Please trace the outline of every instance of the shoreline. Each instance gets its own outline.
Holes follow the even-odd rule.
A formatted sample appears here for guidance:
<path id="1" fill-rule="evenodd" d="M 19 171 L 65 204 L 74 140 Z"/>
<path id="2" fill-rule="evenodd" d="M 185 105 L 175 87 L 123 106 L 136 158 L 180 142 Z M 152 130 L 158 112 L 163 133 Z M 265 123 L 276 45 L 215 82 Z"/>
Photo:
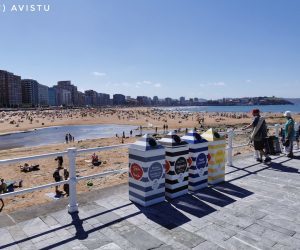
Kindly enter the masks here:
<path id="1" fill-rule="evenodd" d="M 57 125 L 42 127 L 37 127 L 25 130 L 19 130 L 8 132 L 6 132 L 0 133 L 0 137 L 2 136 L 13 135 L 11 134 L 27 133 L 35 131 L 35 130 L 39 130 L 51 128 L 56 128 L 70 126 L 89 126 L 106 125 L 123 125 L 134 126 L 131 124 L 114 124 L 104 123 L 100 123 L 98 124 L 80 124 L 62 125 Z M 105 136 L 104 138 L 106 138 Z M 98 139 L 100 139 L 99 137 Z"/>

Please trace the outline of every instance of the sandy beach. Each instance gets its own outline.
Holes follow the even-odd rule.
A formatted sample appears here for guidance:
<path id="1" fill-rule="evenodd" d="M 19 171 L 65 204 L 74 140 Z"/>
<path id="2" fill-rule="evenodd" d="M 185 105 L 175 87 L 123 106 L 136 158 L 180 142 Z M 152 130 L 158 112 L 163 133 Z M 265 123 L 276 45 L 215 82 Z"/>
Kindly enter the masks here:
<path id="1" fill-rule="evenodd" d="M 225 131 L 229 128 L 239 128 L 246 124 L 250 123 L 252 119 L 250 113 L 190 113 L 163 111 L 152 108 L 109 108 L 105 109 L 84 109 L 62 110 L 26 111 L 0 112 L 0 134 L 4 134 L 19 131 L 24 131 L 44 127 L 52 126 L 100 124 L 123 124 L 134 125 L 143 127 L 143 133 L 148 128 L 152 129 L 156 127 L 161 130 L 166 123 L 168 126 L 168 130 L 174 129 L 181 130 L 182 135 L 186 128 L 199 128 L 200 133 L 211 127 L 217 128 L 221 131 Z M 24 165 L 25 162 L 1 166 L 0 177 L 6 180 L 23 180 L 23 188 L 27 188 L 44 184 L 54 182 L 52 175 L 58 163 L 52 158 L 31 162 L 26 162 L 30 165 L 40 164 L 40 170 L 26 173 L 20 171 L 19 165 Z M 63 151 L 70 147 L 85 148 L 122 144 L 122 138 L 114 138 L 96 139 L 88 140 L 66 144 L 55 144 L 44 146 L 25 148 L 18 148 L 0 151 L 0 159 L 4 159 L 55 152 Z M 127 149 L 116 149 L 114 150 L 97 153 L 103 164 L 99 167 L 93 167 L 89 162 L 91 159 L 91 154 L 87 154 L 79 155 L 76 160 L 77 170 L 78 177 L 107 171 L 108 170 L 126 168 L 128 167 L 128 154 Z M 2 212 L 12 211 L 35 204 L 39 204 L 54 201 L 50 196 L 55 193 L 53 188 L 4 199 L 5 205 Z M 105 187 L 127 182 L 127 174 L 118 174 L 99 179 L 92 180 L 93 186 L 88 186 L 86 181 L 79 182 L 77 188 L 80 193 Z M 265 116 L 269 125 L 277 123 L 284 123 L 285 121 L 281 114 L 266 113 Z M 243 144 L 248 142 L 248 134 L 235 136 L 234 144 Z M 248 153 L 252 150 L 249 146 L 234 151 L 234 154 L 241 154 Z M 130 138 L 125 138 L 124 143 L 130 143 L 135 142 L 137 138 L 132 137 Z M 64 161 L 64 167 L 68 168 L 67 156 Z M 295 116 L 295 120 L 299 122 L 300 116 L 299 114 Z M 269 133 L 274 134 L 273 129 Z"/>

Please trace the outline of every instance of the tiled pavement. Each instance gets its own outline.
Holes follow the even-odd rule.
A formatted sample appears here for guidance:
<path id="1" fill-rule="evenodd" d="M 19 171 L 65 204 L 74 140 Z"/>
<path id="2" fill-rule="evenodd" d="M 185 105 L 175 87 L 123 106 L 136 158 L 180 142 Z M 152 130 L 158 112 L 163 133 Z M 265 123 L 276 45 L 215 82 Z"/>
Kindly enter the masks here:
<path id="1" fill-rule="evenodd" d="M 127 195 L 128 189 L 126 184 L 98 192 L 92 197 L 86 194 L 81 200 L 80 210 L 78 214 L 69 215 L 64 207 L 66 202 L 54 202 L 50 205 L 31 208 L 21 212 L 16 212 L 9 215 L 0 215 L 0 249 L 99 249 L 103 250 L 114 249 L 256 249 L 300 249 L 300 152 L 298 152 L 295 159 L 290 159 L 283 156 L 274 158 L 273 163 L 269 165 L 257 164 L 251 157 L 235 159 L 235 166 L 226 168 L 226 183 L 147 208 L 143 208 L 130 202 Z"/>

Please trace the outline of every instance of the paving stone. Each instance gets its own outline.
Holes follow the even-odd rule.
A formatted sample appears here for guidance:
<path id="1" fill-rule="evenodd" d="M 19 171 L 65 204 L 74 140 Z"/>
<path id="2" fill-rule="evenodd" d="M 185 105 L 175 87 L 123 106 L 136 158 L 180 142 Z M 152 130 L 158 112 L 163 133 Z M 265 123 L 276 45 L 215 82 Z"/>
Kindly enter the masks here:
<path id="1" fill-rule="evenodd" d="M 141 249 L 150 249 L 157 248 L 164 245 L 164 243 L 151 235 L 148 233 L 138 228 L 134 227 L 131 231 L 125 232 L 124 234 L 120 234 L 138 248 Z"/>
<path id="2" fill-rule="evenodd" d="M 20 241 L 24 240 L 28 237 L 22 229 L 17 225 L 12 225 L 14 226 L 7 227 L 8 232 L 9 232 L 15 241 Z"/>
<path id="3" fill-rule="evenodd" d="M 155 249 L 162 250 L 171 250 L 175 249 L 171 246 L 167 245 L 163 245 Z"/>
<path id="4" fill-rule="evenodd" d="M 237 233 L 233 231 L 226 228 L 224 228 L 215 224 L 213 224 L 205 227 L 196 232 L 195 233 L 205 239 L 215 243 L 222 247 L 224 246 L 224 242 L 236 234 Z"/>
<path id="5" fill-rule="evenodd" d="M 49 238 L 45 240 L 34 243 L 34 246 L 38 249 L 46 248 L 50 248 L 50 249 L 56 246 L 59 246 L 60 244 L 60 240 L 59 242 L 57 237 L 52 237 L 54 238 Z"/>
<path id="6" fill-rule="evenodd" d="M 40 235 L 40 234 L 49 230 L 50 230 L 50 227 L 46 224 L 39 218 L 36 218 L 31 220 L 19 223 L 19 225 L 24 232 L 29 236 Z"/>
<path id="7" fill-rule="evenodd" d="M 80 240 L 81 243 L 89 249 L 93 249 L 106 245 L 113 242 L 112 241 L 112 240 L 107 237 L 103 234 L 99 232 L 93 232 L 95 233 L 90 233 L 86 239 Z"/>
<path id="8" fill-rule="evenodd" d="M 300 233 L 295 233 L 297 234 L 293 235 L 294 238 L 300 239 Z"/>
<path id="9" fill-rule="evenodd" d="M 137 250 L 137 248 L 129 241 L 120 235 L 109 227 L 105 227 L 100 230 L 100 232 L 106 236 L 106 237 L 110 239 L 116 244 L 123 247 L 122 248 L 122 249 L 131 250 Z"/>
<path id="10" fill-rule="evenodd" d="M 206 241 L 204 238 L 198 235 L 185 230 L 182 228 L 178 227 L 170 231 L 170 233 L 173 237 L 175 241 L 179 242 L 184 245 L 190 248 L 192 248 L 196 246 L 205 241 Z"/>
<path id="11" fill-rule="evenodd" d="M 194 250 L 223 250 L 225 249 L 221 247 L 210 241 L 205 241 L 203 242 L 197 246 L 192 249 Z"/>
<path id="12" fill-rule="evenodd" d="M 250 232 L 257 235 L 262 235 L 266 230 L 267 229 L 263 226 L 255 223 L 253 224 L 248 227 L 244 229 L 245 231 Z"/>
<path id="13" fill-rule="evenodd" d="M 3 213 L 5 214 L 1 213 L 0 216 L 0 228 L 3 228 L 14 225 L 15 224 L 7 214 Z"/>
<path id="14" fill-rule="evenodd" d="M 95 217 L 98 221 L 104 224 L 104 225 L 107 224 L 113 223 L 119 220 L 120 218 L 121 217 L 115 214 L 116 213 L 108 212 L 110 213 L 106 213 L 99 216 Z"/>
<path id="15" fill-rule="evenodd" d="M 119 246 L 114 243 L 110 243 L 108 244 L 107 244 L 101 247 L 95 249 L 98 250 L 122 250 Z"/>
<path id="16" fill-rule="evenodd" d="M 231 210 L 223 210 L 211 214 L 211 215 L 208 216 L 211 217 L 221 220 L 225 220 L 224 221 L 229 224 L 235 225 L 243 229 L 251 225 L 255 222 L 255 219 L 251 219 L 250 217 L 241 217 L 240 214 L 236 213 L 236 214 Z M 234 214 L 231 214 L 232 213 Z"/>
<path id="17" fill-rule="evenodd" d="M 40 216 L 40 219 L 46 224 L 51 227 L 52 226 L 59 225 L 59 222 L 51 216 L 47 215 L 45 216 Z"/>
<path id="18" fill-rule="evenodd" d="M 233 239 L 238 240 L 244 244 L 245 244 L 252 247 L 260 249 L 263 249 L 267 250 L 268 249 L 272 249 L 273 245 L 274 245 L 277 243 L 273 241 L 268 239 L 263 238 L 259 236 L 255 236 L 255 235 L 249 233 L 247 234 L 237 233 L 236 235 L 232 237 Z"/>
<path id="19" fill-rule="evenodd" d="M 19 249 L 24 250 L 35 250 L 37 249 L 34 244 L 30 241 L 26 241 L 26 242 L 19 243 L 18 245 Z"/>
<path id="20" fill-rule="evenodd" d="M 294 237 L 285 237 L 287 238 L 278 239 L 278 243 L 280 243 L 284 245 L 289 246 L 293 248 L 298 248 L 299 250 L 300 246 L 299 248 L 300 244 L 300 239 L 298 239 Z"/>
<path id="21" fill-rule="evenodd" d="M 240 238 L 237 236 L 233 236 L 224 242 L 224 245 L 226 249 L 231 249 L 233 250 L 240 249 L 246 250 L 261 249 L 251 244 L 254 242 L 249 243 L 249 240 L 245 241 Z M 262 249 L 268 250 L 272 249 L 270 248 L 265 247 Z M 254 243 L 256 243 L 255 241 Z"/>
<path id="22" fill-rule="evenodd" d="M 163 227 L 158 228 L 160 229 L 151 228 L 147 230 L 147 232 L 156 238 L 160 240 L 166 244 L 172 246 L 173 249 L 183 250 L 190 249 L 175 238 L 173 236 L 170 232 L 171 231 Z M 180 238 L 179 239 L 180 241 Z"/>
<path id="23" fill-rule="evenodd" d="M 14 239 L 7 229 L 3 228 L 0 228 L 0 247 L 1 247 L 5 246 L 4 247 L 8 246 L 13 245 L 15 240 Z"/>
<path id="24" fill-rule="evenodd" d="M 252 233 L 248 231 L 242 230 L 237 232 L 236 236 L 242 238 L 240 239 L 245 239 L 249 238 L 250 242 L 252 240 L 254 240 L 254 242 L 258 242 L 258 244 L 257 245 L 265 247 L 271 247 L 277 243 L 276 239 L 271 239 L 265 238 L 258 234 Z"/>
<path id="25" fill-rule="evenodd" d="M 256 223 L 266 228 L 268 228 L 281 233 L 284 234 L 291 236 L 293 236 L 296 232 L 292 230 L 287 229 L 280 226 L 278 226 L 272 223 L 266 222 L 268 221 L 261 220 L 257 220 Z"/>
<path id="26" fill-rule="evenodd" d="M 298 250 L 299 248 L 290 247 L 285 245 L 283 245 L 279 243 L 275 244 L 277 245 L 274 245 L 272 249 L 279 250 Z"/>
<path id="27" fill-rule="evenodd" d="M 21 249 L 17 246 L 19 245 L 15 245 L 11 246 L 4 249 L 11 250 L 19 250 Z"/>
<path id="28" fill-rule="evenodd" d="M 275 216 L 271 215 L 267 215 L 267 216 L 263 218 L 263 221 L 269 222 L 270 223 L 281 227 L 289 230 L 294 231 L 298 233 L 300 233 L 300 223 L 298 223 L 294 221 L 288 220 L 284 218 L 282 218 Z"/>

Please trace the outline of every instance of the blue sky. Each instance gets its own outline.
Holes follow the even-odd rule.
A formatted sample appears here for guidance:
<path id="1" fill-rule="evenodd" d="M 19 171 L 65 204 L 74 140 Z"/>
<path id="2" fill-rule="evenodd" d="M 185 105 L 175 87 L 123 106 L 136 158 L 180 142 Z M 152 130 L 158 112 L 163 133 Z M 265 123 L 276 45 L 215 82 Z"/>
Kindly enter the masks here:
<path id="1" fill-rule="evenodd" d="M 212 98 L 274 95 L 288 97 L 299 97 L 300 77 L 300 1 L 292 0 L 138 0 L 0 0 L 0 69 L 5 69 L 20 75 L 24 78 L 33 78 L 46 85 L 51 86 L 59 80 L 71 80 L 80 90 L 93 89 L 99 92 L 110 93 L 121 93 L 132 96 L 141 95 L 177 98 L 181 96 L 205 98 Z M 8 10 L 12 4 L 25 4 L 50 4 L 50 12 L 18 13 L 7 11 L 3 14 L 1 4 L 5 4 Z"/>

